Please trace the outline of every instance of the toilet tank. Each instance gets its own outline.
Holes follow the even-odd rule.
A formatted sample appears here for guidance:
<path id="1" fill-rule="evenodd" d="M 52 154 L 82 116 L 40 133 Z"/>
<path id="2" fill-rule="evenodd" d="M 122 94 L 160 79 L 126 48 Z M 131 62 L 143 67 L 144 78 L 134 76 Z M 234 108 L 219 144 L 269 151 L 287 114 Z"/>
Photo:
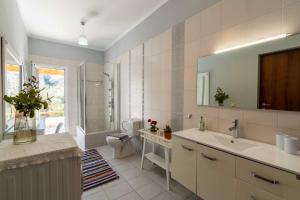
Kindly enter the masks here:
<path id="1" fill-rule="evenodd" d="M 141 120 L 137 119 L 130 119 L 127 123 L 126 130 L 127 128 L 127 134 L 130 135 L 139 135 L 139 134 L 138 130 L 141 129 Z"/>

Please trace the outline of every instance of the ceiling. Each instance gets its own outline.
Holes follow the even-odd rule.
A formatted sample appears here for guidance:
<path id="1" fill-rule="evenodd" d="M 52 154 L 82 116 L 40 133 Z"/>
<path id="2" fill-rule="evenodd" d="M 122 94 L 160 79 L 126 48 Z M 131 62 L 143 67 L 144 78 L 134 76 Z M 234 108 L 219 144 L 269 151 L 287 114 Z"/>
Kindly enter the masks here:
<path id="1" fill-rule="evenodd" d="M 82 31 L 81 29 L 80 22 L 83 19 L 87 20 L 85 30 L 89 43 L 88 48 L 99 50 L 105 50 L 112 46 L 117 41 L 161 6 L 167 2 L 167 0 L 17 0 L 18 4 L 27 32 L 30 37 L 72 45 L 77 45 L 78 38 Z"/>

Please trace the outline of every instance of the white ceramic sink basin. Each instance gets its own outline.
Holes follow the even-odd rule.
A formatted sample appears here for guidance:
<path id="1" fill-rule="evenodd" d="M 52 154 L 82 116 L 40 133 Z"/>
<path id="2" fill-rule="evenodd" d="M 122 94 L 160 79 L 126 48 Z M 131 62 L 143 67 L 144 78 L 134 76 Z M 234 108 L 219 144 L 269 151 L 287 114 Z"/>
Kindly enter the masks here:
<path id="1" fill-rule="evenodd" d="M 216 135 L 211 136 L 221 145 L 227 148 L 238 151 L 243 151 L 257 146 L 249 141 L 242 139 L 236 139 L 228 137 L 227 137 Z"/>

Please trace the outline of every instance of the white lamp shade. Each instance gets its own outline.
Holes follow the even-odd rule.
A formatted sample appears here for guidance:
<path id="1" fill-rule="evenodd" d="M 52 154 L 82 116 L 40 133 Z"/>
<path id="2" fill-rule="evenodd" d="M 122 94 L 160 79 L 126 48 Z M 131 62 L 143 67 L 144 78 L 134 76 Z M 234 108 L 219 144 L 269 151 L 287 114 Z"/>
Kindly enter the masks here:
<path id="1" fill-rule="evenodd" d="M 81 35 L 80 36 L 78 42 L 79 45 L 83 46 L 87 46 L 88 45 L 88 41 L 86 36 L 83 34 Z"/>

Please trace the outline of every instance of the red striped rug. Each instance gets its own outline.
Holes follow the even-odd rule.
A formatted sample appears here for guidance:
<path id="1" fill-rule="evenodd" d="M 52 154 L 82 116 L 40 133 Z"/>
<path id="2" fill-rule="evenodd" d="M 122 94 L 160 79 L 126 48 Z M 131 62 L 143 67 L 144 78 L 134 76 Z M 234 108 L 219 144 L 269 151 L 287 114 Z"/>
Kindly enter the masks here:
<path id="1" fill-rule="evenodd" d="M 83 191 L 86 191 L 119 178 L 119 177 L 116 173 L 103 158 L 98 152 L 96 149 L 92 149 L 85 151 L 85 152 L 81 159 L 82 177 L 82 185 Z"/>

